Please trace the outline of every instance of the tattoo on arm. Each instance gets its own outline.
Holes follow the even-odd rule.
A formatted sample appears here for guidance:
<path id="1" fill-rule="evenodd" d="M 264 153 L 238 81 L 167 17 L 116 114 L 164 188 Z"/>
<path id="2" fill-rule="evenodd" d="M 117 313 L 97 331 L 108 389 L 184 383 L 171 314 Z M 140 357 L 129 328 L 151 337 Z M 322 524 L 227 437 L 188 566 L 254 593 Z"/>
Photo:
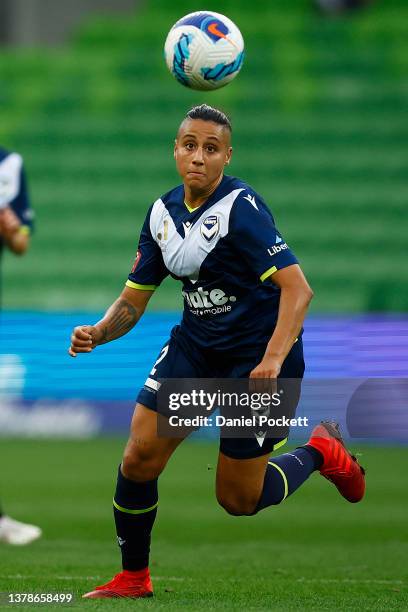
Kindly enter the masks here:
<path id="1" fill-rule="evenodd" d="M 126 334 L 138 321 L 141 315 L 138 309 L 124 299 L 119 299 L 112 307 L 112 308 L 108 315 L 106 323 L 102 330 L 102 336 L 99 344 L 107 343 L 108 342 Z"/>

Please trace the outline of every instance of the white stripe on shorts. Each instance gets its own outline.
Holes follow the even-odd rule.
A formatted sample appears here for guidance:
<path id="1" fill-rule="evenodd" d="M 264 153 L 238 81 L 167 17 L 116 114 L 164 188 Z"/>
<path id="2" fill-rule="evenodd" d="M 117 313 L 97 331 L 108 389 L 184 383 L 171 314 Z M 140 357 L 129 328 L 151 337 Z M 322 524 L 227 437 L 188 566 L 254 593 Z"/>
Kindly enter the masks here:
<path id="1" fill-rule="evenodd" d="M 161 386 L 159 382 L 151 378 L 147 378 L 147 379 L 145 382 L 145 386 L 149 387 L 155 390 L 156 391 L 158 391 L 160 387 Z"/>

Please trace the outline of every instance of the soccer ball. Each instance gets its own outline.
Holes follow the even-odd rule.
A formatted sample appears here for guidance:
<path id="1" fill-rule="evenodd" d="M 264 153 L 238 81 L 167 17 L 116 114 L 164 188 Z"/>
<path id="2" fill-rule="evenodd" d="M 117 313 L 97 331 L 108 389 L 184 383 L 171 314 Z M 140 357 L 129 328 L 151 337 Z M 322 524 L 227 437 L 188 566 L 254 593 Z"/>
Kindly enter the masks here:
<path id="1" fill-rule="evenodd" d="M 187 87 L 199 90 L 213 90 L 224 86 L 235 78 L 242 66 L 244 57 L 244 42 L 240 30 L 230 19 L 216 12 L 199 11 L 188 14 L 175 23 L 167 37 L 164 50 L 166 63 L 170 71 L 177 80 Z"/>

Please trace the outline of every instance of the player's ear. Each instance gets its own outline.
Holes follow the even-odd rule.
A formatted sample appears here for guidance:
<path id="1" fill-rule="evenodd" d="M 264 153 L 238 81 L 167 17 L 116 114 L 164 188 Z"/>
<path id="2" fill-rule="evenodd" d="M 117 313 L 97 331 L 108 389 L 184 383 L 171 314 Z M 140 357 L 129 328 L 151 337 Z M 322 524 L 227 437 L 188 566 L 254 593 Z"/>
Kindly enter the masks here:
<path id="1" fill-rule="evenodd" d="M 177 139 L 175 139 L 174 143 L 174 147 L 173 154 L 175 159 L 176 159 L 177 143 Z"/>
<path id="2" fill-rule="evenodd" d="M 229 165 L 230 161 L 231 161 L 232 153 L 232 147 L 229 147 L 227 151 L 225 163 L 225 165 Z"/>

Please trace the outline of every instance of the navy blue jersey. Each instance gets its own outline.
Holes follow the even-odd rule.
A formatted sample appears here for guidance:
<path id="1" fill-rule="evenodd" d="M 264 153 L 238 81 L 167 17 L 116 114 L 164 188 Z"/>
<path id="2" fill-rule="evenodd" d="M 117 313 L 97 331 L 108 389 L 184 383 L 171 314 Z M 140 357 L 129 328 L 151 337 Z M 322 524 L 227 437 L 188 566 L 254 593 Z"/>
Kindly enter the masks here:
<path id="1" fill-rule="evenodd" d="M 33 212 L 31 208 L 28 195 L 26 178 L 24 170 L 22 157 L 16 153 L 12 153 L 0 147 L 0 210 L 8 205 L 11 208 L 19 219 L 22 225 L 23 231 L 31 231 L 33 227 Z M 3 242 L 0 236 L 0 253 L 3 246 Z"/>
<path id="2" fill-rule="evenodd" d="M 184 310 L 179 332 L 199 348 L 220 351 L 239 350 L 241 354 L 254 352 L 267 343 L 275 327 L 279 308 L 280 289 L 268 279 L 277 270 L 298 263 L 296 258 L 275 225 L 274 218 L 262 198 L 250 187 L 240 179 L 224 176 L 219 186 L 204 204 L 195 209 L 188 208 L 184 201 L 184 186 L 178 186 L 160 198 L 150 207 L 142 229 L 136 260 L 127 282 L 128 286 L 141 289 L 155 289 L 168 274 L 181 281 L 184 300 Z"/>

